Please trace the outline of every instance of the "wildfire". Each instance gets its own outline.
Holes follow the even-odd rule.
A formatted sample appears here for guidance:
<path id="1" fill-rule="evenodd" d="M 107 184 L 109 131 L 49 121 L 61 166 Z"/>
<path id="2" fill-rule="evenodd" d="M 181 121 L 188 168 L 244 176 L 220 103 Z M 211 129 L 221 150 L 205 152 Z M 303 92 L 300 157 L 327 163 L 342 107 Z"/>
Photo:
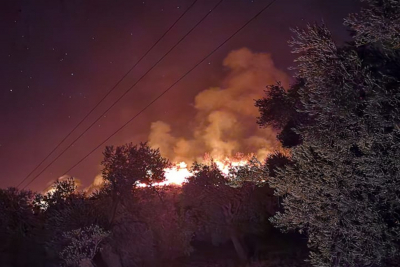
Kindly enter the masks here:
<path id="1" fill-rule="evenodd" d="M 193 175 L 189 170 L 187 165 L 185 162 L 181 162 L 170 168 L 165 169 L 165 173 L 166 181 L 163 183 L 170 184 L 180 185 L 185 182 L 187 178 Z"/>
<path id="2" fill-rule="evenodd" d="M 168 168 L 164 169 L 165 173 L 165 181 L 163 182 L 152 184 L 155 186 L 161 186 L 173 184 L 174 185 L 181 185 L 185 182 L 187 178 L 193 175 L 189 170 L 187 165 L 184 161 L 179 163 L 175 164 L 170 168 Z M 140 183 L 136 186 L 142 187 L 146 187 L 148 185 L 143 183 Z"/>
<path id="3" fill-rule="evenodd" d="M 235 167 L 243 166 L 247 164 L 248 162 L 248 160 L 243 160 L 245 159 L 239 160 L 232 160 L 228 158 L 224 159 L 226 160 L 220 161 L 214 161 L 218 168 L 224 175 L 228 175 L 229 173 L 230 168 Z"/>
<path id="4" fill-rule="evenodd" d="M 164 169 L 165 173 L 165 181 L 163 182 L 153 184 L 153 186 L 176 185 L 180 186 L 187 181 L 187 178 L 193 176 L 193 174 L 188 167 L 188 164 L 184 162 L 174 164 L 171 168 Z M 230 168 L 234 167 L 243 166 L 248 163 L 248 158 L 243 156 L 234 158 L 230 158 L 226 157 L 225 159 L 219 160 L 213 160 L 213 161 L 221 172 L 225 175 L 228 175 Z M 136 186 L 142 187 L 146 187 L 148 185 L 141 183 Z"/>
<path id="5" fill-rule="evenodd" d="M 152 184 L 152 186 L 158 186 L 171 185 L 182 186 L 182 184 L 186 182 L 189 177 L 193 176 L 193 174 L 190 169 L 190 168 L 186 162 L 183 161 L 178 163 L 172 164 L 172 167 L 164 169 L 165 179 L 163 182 L 157 183 Z M 224 175 L 229 175 L 229 172 L 232 167 L 244 166 L 249 163 L 250 158 L 254 155 L 249 154 L 249 155 L 238 154 L 233 157 L 227 157 L 218 159 L 212 158 L 206 154 L 203 158 L 202 163 L 206 163 L 205 164 L 213 162 Z M 100 173 L 96 177 L 94 182 L 89 186 L 83 189 L 84 192 L 91 193 L 103 186 L 104 182 L 103 178 Z M 48 193 L 53 194 L 56 189 L 51 185 L 43 191 L 43 195 Z M 147 187 L 148 185 L 144 183 L 137 183 L 136 186 L 141 187 Z M 59 178 L 59 180 L 65 180 L 70 176 L 64 176 Z M 75 180 L 78 186 L 80 185 L 80 180 Z"/>

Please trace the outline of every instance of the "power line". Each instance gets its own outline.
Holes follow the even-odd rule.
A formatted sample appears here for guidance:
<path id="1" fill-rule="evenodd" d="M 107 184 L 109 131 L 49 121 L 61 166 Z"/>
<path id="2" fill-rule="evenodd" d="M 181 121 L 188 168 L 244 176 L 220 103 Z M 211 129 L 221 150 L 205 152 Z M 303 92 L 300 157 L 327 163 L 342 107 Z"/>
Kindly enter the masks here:
<path id="1" fill-rule="evenodd" d="M 212 55 L 220 48 L 230 40 L 238 33 L 249 24 L 259 16 L 275 2 L 278 0 L 273 0 L 237 30 L 223 42 L 219 45 L 200 61 L 196 64 L 183 75 L 169 87 L 160 94 L 124 124 L 97 146 L 64 173 L 63 175 L 65 175 L 82 162 L 111 138 L 124 128 L 131 122 L 143 113 L 147 109 L 159 99 L 164 95 L 178 83 L 182 80 L 190 73 Z"/>
<path id="2" fill-rule="evenodd" d="M 93 126 L 110 110 L 133 88 L 153 69 L 176 47 L 199 25 L 221 4 L 223 0 L 220 0 L 215 6 L 206 13 L 206 15 L 201 18 L 183 37 L 173 46 L 149 69 L 145 73 L 129 88 L 108 108 L 87 128 L 76 138 L 54 159 L 41 171 L 35 176 L 33 178 L 24 188 L 25 188 L 35 180 L 60 157 L 78 140 Z M 22 182 L 17 186 L 19 187 Z"/>
<path id="3" fill-rule="evenodd" d="M 153 49 L 172 29 L 182 18 L 195 4 L 199 0 L 194 0 L 192 4 L 184 11 L 164 33 L 139 59 L 118 81 L 95 105 L 79 122 L 55 147 L 21 182 L 17 186 L 17 188 L 22 184 L 48 159 L 75 130 L 85 121 L 102 102 L 114 91 L 117 87 L 131 72 L 149 53 Z"/>

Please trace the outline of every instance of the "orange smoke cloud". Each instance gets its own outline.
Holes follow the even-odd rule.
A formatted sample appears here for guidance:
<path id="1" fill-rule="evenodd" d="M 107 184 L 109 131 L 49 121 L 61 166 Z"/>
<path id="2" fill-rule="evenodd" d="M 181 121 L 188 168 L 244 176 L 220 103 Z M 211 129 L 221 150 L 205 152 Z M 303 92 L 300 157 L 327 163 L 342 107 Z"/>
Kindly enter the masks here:
<path id="1" fill-rule="evenodd" d="M 196 125 L 191 131 L 190 136 L 175 136 L 171 127 L 168 123 L 159 121 L 152 123 L 149 138 L 149 145 L 154 148 L 159 148 L 162 155 L 175 162 L 191 162 L 195 160 L 201 161 L 205 153 L 215 159 L 222 159 L 233 156 L 237 153 L 252 153 L 260 159 L 264 158 L 270 153 L 280 148 L 279 143 L 276 139 L 276 133 L 270 128 L 260 129 L 255 122 L 259 112 L 254 105 L 254 100 L 263 96 L 266 86 L 280 81 L 284 86 L 288 85 L 289 79 L 286 73 L 276 68 L 269 53 L 255 53 L 246 48 L 230 52 L 223 62 L 223 66 L 230 71 L 220 87 L 212 87 L 201 92 L 195 97 L 194 106 L 197 112 Z"/>

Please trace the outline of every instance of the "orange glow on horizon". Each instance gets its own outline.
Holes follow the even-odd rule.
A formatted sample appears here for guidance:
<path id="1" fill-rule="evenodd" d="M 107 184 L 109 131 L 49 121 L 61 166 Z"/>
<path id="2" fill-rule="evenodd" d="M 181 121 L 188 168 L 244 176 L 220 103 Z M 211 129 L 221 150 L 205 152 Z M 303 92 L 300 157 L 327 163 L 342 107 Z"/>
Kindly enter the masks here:
<path id="1" fill-rule="evenodd" d="M 152 186 L 162 186 L 171 185 L 180 186 L 187 181 L 187 178 L 192 177 L 193 173 L 191 172 L 190 168 L 186 162 L 183 161 L 178 163 L 173 164 L 172 167 L 164 169 L 165 180 L 162 182 L 152 184 Z M 252 155 L 245 156 L 241 154 L 239 154 L 232 158 L 226 157 L 223 159 L 215 160 L 217 159 L 211 159 L 206 155 L 203 160 L 203 163 L 212 162 L 217 166 L 224 176 L 228 176 L 231 168 L 234 167 L 244 166 L 249 163 L 249 161 Z M 104 182 L 105 182 L 101 176 L 101 174 L 99 174 L 91 185 L 82 190 L 90 194 L 95 190 L 93 189 L 98 189 L 103 186 Z M 50 186 L 43 191 L 43 195 L 48 193 L 52 194 L 55 190 L 54 186 Z M 136 186 L 142 188 L 150 185 L 143 183 L 137 183 Z M 58 178 L 61 180 L 67 178 L 67 176 Z"/>
<path id="2" fill-rule="evenodd" d="M 193 173 L 191 173 L 186 162 L 180 162 L 175 164 L 170 168 L 165 168 L 165 181 L 158 183 L 153 184 L 153 186 L 157 186 L 174 185 L 180 186 L 187 181 L 187 178 L 193 176 Z M 232 159 L 227 157 L 222 160 L 212 160 L 216 165 L 223 175 L 228 175 L 230 168 L 234 167 L 243 166 L 248 163 L 248 157 L 242 157 L 238 159 Z M 149 185 L 142 183 L 137 184 L 138 187 L 145 187 Z"/>

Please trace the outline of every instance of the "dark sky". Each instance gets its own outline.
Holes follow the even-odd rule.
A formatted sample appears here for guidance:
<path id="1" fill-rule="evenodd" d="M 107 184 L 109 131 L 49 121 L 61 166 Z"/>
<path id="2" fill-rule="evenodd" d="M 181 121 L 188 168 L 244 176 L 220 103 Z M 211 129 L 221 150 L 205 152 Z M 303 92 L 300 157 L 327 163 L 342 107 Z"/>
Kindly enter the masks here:
<path id="1" fill-rule="evenodd" d="M 193 0 L 34 0 L 5 0 L 0 3 L 0 118 L 0 187 L 15 186 L 35 167 L 125 73 L 148 48 L 154 43 L 190 4 Z M 107 143 L 117 145 L 131 141 L 136 143 L 147 139 L 151 121 L 162 120 L 184 128 L 193 115 L 193 98 L 200 90 L 219 84 L 224 72 L 221 61 L 232 50 L 246 47 L 255 52 L 267 52 L 272 54 L 273 59 L 278 67 L 286 71 L 294 59 L 286 42 L 291 36 L 290 27 L 303 26 L 308 22 L 324 20 L 333 33 L 335 39 L 340 42 L 349 38 L 342 22 L 347 13 L 358 11 L 358 2 L 354 0 L 278 0 L 275 4 L 181 82 L 158 102 Z M 226 0 L 114 108 L 58 160 L 28 187 L 34 190 L 42 190 L 49 181 L 55 179 L 150 101 L 220 43 L 270 1 L 264 0 Z M 56 153 L 58 153 L 157 60 L 211 8 L 218 0 L 199 0 L 193 8 L 173 30 L 126 79 L 115 91 Z M 101 149 L 69 173 L 88 185 L 100 171 Z"/>

